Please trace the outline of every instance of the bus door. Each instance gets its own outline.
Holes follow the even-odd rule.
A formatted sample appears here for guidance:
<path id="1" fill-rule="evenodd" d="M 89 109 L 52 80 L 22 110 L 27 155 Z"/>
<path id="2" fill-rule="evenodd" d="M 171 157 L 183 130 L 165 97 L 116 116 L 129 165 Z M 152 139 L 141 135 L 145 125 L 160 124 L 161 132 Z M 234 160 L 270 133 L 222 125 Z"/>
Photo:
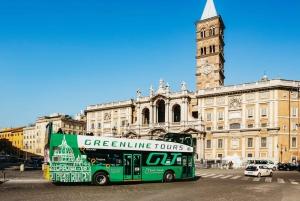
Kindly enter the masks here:
<path id="1" fill-rule="evenodd" d="M 193 173 L 192 169 L 193 171 L 192 166 L 193 162 L 192 158 L 193 160 L 192 156 L 183 156 L 183 169 L 182 176 L 183 178 L 188 177 L 192 177 L 192 171 Z"/>
<path id="2" fill-rule="evenodd" d="M 124 165 L 124 180 L 141 180 L 141 154 L 125 154 L 123 155 Z"/>

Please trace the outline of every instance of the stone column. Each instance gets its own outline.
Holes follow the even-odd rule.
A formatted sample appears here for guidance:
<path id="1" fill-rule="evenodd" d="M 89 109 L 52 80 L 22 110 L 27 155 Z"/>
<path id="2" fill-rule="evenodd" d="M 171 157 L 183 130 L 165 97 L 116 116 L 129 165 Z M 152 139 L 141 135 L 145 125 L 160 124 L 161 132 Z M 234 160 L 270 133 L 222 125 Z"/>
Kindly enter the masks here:
<path id="1" fill-rule="evenodd" d="M 258 98 L 258 94 L 259 95 L 256 91 L 255 98 L 255 102 L 256 100 L 255 107 L 255 128 L 256 128 L 260 127 L 259 122 L 260 117 L 259 119 L 260 112 L 259 109 L 259 103 L 257 102 Z"/>
<path id="2" fill-rule="evenodd" d="M 276 97 L 274 97 L 276 101 L 275 100 L 274 109 L 274 118 L 275 116 L 274 121 L 275 122 L 274 127 L 278 127 L 278 97 L 277 93 L 278 95 L 278 90 L 274 90 L 275 96 Z"/>
<path id="3" fill-rule="evenodd" d="M 225 142 L 225 146 L 224 151 L 225 156 L 222 157 L 224 157 L 228 155 L 228 149 L 229 151 L 228 143 L 229 145 L 228 141 L 229 141 L 228 137 L 225 137 L 224 141 L 225 140 L 224 144 Z"/>
<path id="4" fill-rule="evenodd" d="M 274 102 L 272 101 L 270 101 L 269 108 L 270 106 L 270 110 L 269 115 L 270 113 L 269 120 L 269 127 L 274 127 Z M 272 92 L 274 91 L 270 91 L 269 95 L 270 94 L 269 100 L 275 100 L 273 98 L 273 94 Z"/>
<path id="5" fill-rule="evenodd" d="M 153 102 L 150 102 L 149 116 L 149 125 L 153 123 L 153 117 L 154 113 L 153 106 Z"/>
<path id="6" fill-rule="evenodd" d="M 168 98 L 165 103 L 165 126 L 167 126 L 168 128 L 169 124 L 169 111 L 170 105 L 169 107 L 170 104 Z"/>
<path id="7" fill-rule="evenodd" d="M 140 105 L 138 102 L 136 109 L 137 107 L 137 120 L 136 124 L 139 125 L 143 122 L 141 122 L 141 116 Z"/>
<path id="8" fill-rule="evenodd" d="M 212 141 L 212 156 L 210 157 L 215 158 L 217 146 L 217 139 L 213 138 Z"/>
<path id="9" fill-rule="evenodd" d="M 260 150 L 259 142 L 260 138 L 261 137 L 258 136 L 254 137 L 255 143 L 255 156 L 256 158 L 260 157 L 259 154 L 259 148 Z"/>
<path id="10" fill-rule="evenodd" d="M 246 124 L 247 114 L 246 108 L 246 104 L 242 103 L 242 127 L 240 128 L 247 128 Z M 242 95 L 242 100 L 245 100 L 245 94 Z"/>
<path id="11" fill-rule="evenodd" d="M 196 137 L 197 143 L 197 148 L 196 152 L 198 155 L 198 160 L 201 160 L 203 154 L 202 151 L 203 153 L 202 148 L 203 148 L 202 141 L 201 137 Z"/>
<path id="12" fill-rule="evenodd" d="M 131 124 L 132 124 L 132 123 L 133 115 L 132 117 L 133 114 L 132 107 L 129 107 L 129 114 L 128 123 Z"/>
<path id="13" fill-rule="evenodd" d="M 273 156 L 273 154 L 272 154 L 274 151 L 273 143 L 273 139 L 270 134 L 267 138 L 267 142 L 268 152 L 268 158 L 274 157 Z"/>
<path id="14" fill-rule="evenodd" d="M 278 135 L 274 135 L 273 139 L 274 138 L 273 148 L 274 146 L 274 159 L 275 157 L 276 161 L 273 162 L 280 162 L 279 159 L 280 161 L 279 156 L 279 148 L 277 147 L 278 145 Z"/>
<path id="15" fill-rule="evenodd" d="M 245 152 L 246 148 L 245 150 L 246 146 L 245 141 L 246 141 L 244 136 L 242 136 L 242 156 L 240 157 L 245 158 L 247 157 Z"/>

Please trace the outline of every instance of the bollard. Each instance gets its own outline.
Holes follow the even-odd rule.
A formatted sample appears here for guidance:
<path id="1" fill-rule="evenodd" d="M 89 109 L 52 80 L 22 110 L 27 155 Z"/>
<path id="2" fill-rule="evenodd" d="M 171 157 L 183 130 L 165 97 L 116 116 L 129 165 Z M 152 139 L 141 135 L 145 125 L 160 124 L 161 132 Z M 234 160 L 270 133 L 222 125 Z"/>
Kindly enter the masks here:
<path id="1" fill-rule="evenodd" d="M 21 164 L 20 167 L 20 172 L 23 172 L 24 170 L 24 164 Z"/>
<path id="2" fill-rule="evenodd" d="M 1 171 L 3 176 L 3 180 L 5 180 L 5 172 L 3 171 Z"/>
<path id="3" fill-rule="evenodd" d="M 42 171 L 44 171 L 44 164 L 42 164 Z"/>

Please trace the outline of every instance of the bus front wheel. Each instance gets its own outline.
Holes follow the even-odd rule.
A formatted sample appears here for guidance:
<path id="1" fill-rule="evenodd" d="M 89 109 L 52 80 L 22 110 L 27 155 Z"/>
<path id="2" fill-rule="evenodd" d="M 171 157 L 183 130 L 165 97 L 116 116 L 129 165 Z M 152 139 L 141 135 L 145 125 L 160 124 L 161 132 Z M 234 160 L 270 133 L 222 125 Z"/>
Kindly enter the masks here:
<path id="1" fill-rule="evenodd" d="M 164 182 L 173 182 L 175 178 L 174 173 L 171 171 L 167 171 L 166 173 L 165 171 L 164 178 Z"/>
<path id="2" fill-rule="evenodd" d="M 107 174 L 103 172 L 99 172 L 95 174 L 93 178 L 93 184 L 96 185 L 100 186 L 105 185 L 107 184 L 109 179 Z"/>

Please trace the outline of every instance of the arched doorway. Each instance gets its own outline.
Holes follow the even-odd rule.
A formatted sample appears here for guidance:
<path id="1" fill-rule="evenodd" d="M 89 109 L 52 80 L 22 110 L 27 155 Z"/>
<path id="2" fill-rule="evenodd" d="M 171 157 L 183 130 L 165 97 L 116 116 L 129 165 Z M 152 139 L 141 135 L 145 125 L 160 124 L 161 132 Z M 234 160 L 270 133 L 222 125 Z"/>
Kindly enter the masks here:
<path id="1" fill-rule="evenodd" d="M 165 102 L 164 100 L 160 100 L 157 105 L 158 106 L 157 109 L 157 117 L 158 123 L 163 122 L 165 122 Z"/>
<path id="2" fill-rule="evenodd" d="M 180 122 L 181 120 L 181 109 L 179 105 L 176 105 L 173 109 L 173 122 Z"/>

